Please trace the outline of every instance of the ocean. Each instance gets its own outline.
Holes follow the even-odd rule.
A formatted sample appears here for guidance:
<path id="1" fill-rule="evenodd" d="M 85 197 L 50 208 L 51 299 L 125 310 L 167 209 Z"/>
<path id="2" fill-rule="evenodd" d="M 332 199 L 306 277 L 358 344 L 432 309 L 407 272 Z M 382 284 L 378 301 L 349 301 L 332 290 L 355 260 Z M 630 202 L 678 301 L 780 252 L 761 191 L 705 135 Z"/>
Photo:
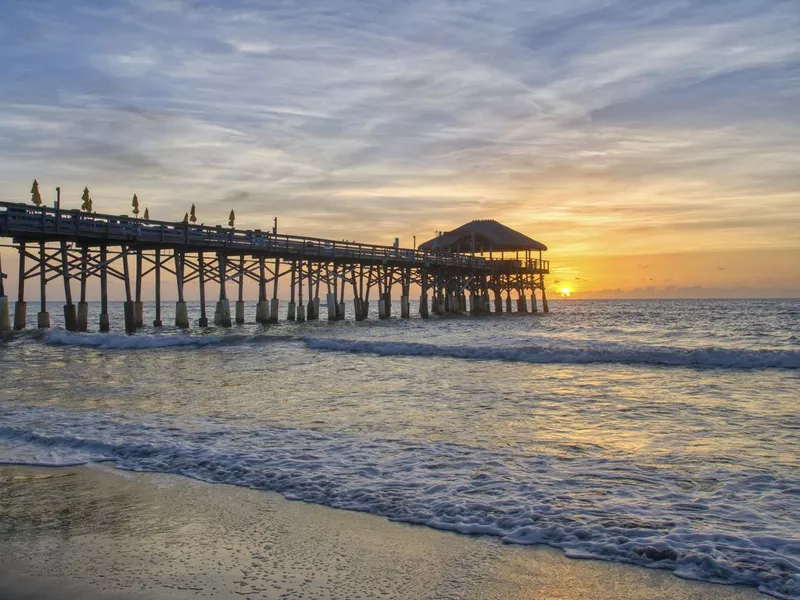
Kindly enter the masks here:
<path id="1" fill-rule="evenodd" d="M 31 329 L 0 340 L 0 463 L 57 466 L 103 461 L 126 470 L 160 472 L 278 492 L 291 499 L 377 514 L 395 520 L 463 533 L 496 536 L 511 544 L 548 544 L 573 557 L 625 562 L 672 571 L 681 577 L 752 586 L 777 598 L 800 598 L 800 300 L 599 301 L 553 300 L 550 315 L 460 316 L 407 320 L 286 323 L 191 331 L 145 328 L 135 335 L 65 332 L 57 326 L 44 332 Z M 122 305 L 112 304 L 112 325 L 122 325 Z M 90 304 L 90 322 L 96 325 L 99 306 Z M 248 322 L 254 321 L 254 304 L 249 302 Z M 145 321 L 152 320 L 152 308 L 145 305 Z"/>

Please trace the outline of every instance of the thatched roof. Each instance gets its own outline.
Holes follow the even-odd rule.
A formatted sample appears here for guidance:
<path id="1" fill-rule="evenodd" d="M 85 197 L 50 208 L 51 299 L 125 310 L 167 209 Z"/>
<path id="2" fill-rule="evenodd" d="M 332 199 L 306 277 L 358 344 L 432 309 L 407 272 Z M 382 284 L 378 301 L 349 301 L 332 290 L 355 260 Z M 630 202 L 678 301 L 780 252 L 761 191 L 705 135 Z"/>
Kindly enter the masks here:
<path id="1" fill-rule="evenodd" d="M 494 220 L 487 219 L 472 221 L 456 229 L 443 234 L 419 245 L 419 249 L 424 250 L 437 251 L 470 252 L 472 248 L 472 241 L 473 235 L 475 252 L 488 252 L 490 248 L 494 251 L 506 251 L 527 250 L 544 251 L 548 248 L 543 244 Z"/>

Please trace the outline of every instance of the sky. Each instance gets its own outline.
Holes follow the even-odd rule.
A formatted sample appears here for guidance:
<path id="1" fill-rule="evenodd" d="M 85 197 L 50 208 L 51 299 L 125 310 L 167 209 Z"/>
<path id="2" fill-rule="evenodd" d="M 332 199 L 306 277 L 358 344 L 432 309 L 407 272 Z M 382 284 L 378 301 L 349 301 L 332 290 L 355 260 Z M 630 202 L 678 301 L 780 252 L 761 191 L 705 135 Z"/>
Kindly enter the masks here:
<path id="1" fill-rule="evenodd" d="M 97 212 L 129 213 L 133 192 L 156 220 L 179 220 L 194 202 L 200 223 L 224 223 L 234 208 L 238 226 L 269 228 L 277 215 L 281 232 L 389 244 L 398 236 L 405 247 L 473 219 L 494 218 L 550 246 L 551 288 L 570 288 L 573 297 L 800 297 L 800 2 L 796 0 L 466 0 L 462 1 L 240 0 L 197 2 L 186 0 L 3 0 L 0 24 L 0 200 L 26 202 L 35 177 L 48 204 L 60 185 L 64 205 L 78 207 L 83 186 L 89 186 Z M 7 248 L 0 252 L 4 266 L 14 262 Z"/>

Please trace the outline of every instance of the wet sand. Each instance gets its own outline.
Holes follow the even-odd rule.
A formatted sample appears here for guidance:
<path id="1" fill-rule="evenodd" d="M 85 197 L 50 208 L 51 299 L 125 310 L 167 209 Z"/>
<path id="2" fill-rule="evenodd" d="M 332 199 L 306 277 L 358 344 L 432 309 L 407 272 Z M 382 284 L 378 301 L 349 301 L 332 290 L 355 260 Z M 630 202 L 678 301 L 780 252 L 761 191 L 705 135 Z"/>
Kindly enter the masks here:
<path id="1" fill-rule="evenodd" d="M 596 561 L 572 560 L 549 548 L 505 545 L 492 538 L 463 536 L 389 521 L 384 518 L 286 500 L 278 494 L 199 482 L 176 476 L 122 472 L 103 466 L 52 469 L 0 466 L 0 596 L 3 600 L 81 598 L 128 600 L 179 598 L 430 599 L 688 599 L 737 600 L 764 598 L 753 589 L 684 581 L 668 572 Z"/>

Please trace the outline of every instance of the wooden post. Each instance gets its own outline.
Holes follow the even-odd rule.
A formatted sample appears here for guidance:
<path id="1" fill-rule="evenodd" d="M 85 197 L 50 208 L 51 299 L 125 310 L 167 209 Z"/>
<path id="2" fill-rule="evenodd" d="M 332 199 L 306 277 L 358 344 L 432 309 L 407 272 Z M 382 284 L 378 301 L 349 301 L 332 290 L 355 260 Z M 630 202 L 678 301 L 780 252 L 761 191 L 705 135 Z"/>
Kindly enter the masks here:
<path id="1" fill-rule="evenodd" d="M 295 289 L 296 283 L 296 268 L 297 262 L 293 260 L 290 265 L 290 301 L 287 310 L 287 320 L 294 321 L 296 317 Z"/>
<path id="2" fill-rule="evenodd" d="M 199 327 L 208 327 L 208 321 L 206 313 L 205 296 L 205 267 L 203 253 L 199 251 L 198 256 L 198 270 L 199 280 L 200 302 L 200 308 L 201 314 L 199 322 Z"/>
<path id="3" fill-rule="evenodd" d="M 2 258 L 0 255 L 0 332 L 9 331 L 11 330 L 11 324 L 9 307 L 8 298 L 5 293 L 4 280 L 6 276 L 2 269 Z"/>
<path id="4" fill-rule="evenodd" d="M 61 241 L 60 245 L 62 277 L 64 282 L 65 298 L 65 304 L 63 308 L 64 312 L 64 324 L 66 331 L 78 331 L 76 310 L 72 300 L 69 270 L 68 254 L 66 241 Z"/>
<path id="5" fill-rule="evenodd" d="M 25 328 L 26 324 L 26 318 L 27 304 L 24 299 L 24 283 L 26 278 L 25 269 L 26 247 L 25 242 L 21 242 L 19 246 L 19 257 L 18 290 L 17 299 L 14 312 L 14 322 L 13 326 L 14 330 L 21 330 Z"/>
<path id="6" fill-rule="evenodd" d="M 162 327 L 161 310 L 161 250 L 156 247 L 155 252 L 154 287 L 155 303 L 155 318 L 153 322 L 153 327 Z"/>
<path id="7" fill-rule="evenodd" d="M 214 324 L 218 326 L 231 327 L 231 322 L 229 301 L 226 294 L 227 268 L 227 255 L 221 252 L 217 254 L 219 279 L 220 281 L 219 300 L 216 305 L 214 317 Z"/>
<path id="8" fill-rule="evenodd" d="M 240 255 L 239 268 L 238 293 L 238 298 L 235 307 L 235 320 L 236 324 L 244 324 L 245 320 L 244 315 L 243 286 L 244 282 L 244 254 Z"/>
<path id="9" fill-rule="evenodd" d="M 122 247 L 122 254 L 123 272 L 126 300 L 124 304 L 124 324 L 126 333 L 131 334 L 135 332 L 136 328 L 136 321 L 135 306 L 132 297 L 129 266 L 128 261 L 128 247 Z"/>
<path id="10" fill-rule="evenodd" d="M 100 251 L 100 280 L 101 286 L 101 312 L 99 322 L 99 330 L 102 332 L 108 332 L 110 329 L 110 323 L 108 311 L 108 297 L 107 252 L 107 246 L 101 246 Z"/>
<path id="11" fill-rule="evenodd" d="M 266 278 L 265 258 L 262 256 L 259 257 L 259 295 L 256 313 L 256 323 L 266 323 L 269 319 L 269 309 L 267 305 Z"/>
<path id="12" fill-rule="evenodd" d="M 89 257 L 88 249 L 85 245 L 81 250 L 81 268 L 80 291 L 80 298 L 77 309 L 77 327 L 78 331 L 85 332 L 88 328 L 88 304 L 86 298 L 86 294 L 88 274 L 88 265 Z"/>
<path id="13" fill-rule="evenodd" d="M 40 258 L 40 311 L 37 316 L 37 324 L 40 329 L 49 328 L 50 326 L 50 320 L 46 305 L 46 277 L 47 265 L 45 241 L 39 242 Z"/>
<path id="14" fill-rule="evenodd" d="M 139 328 L 143 327 L 143 314 L 142 291 L 143 263 L 142 265 L 142 250 L 137 247 L 136 254 L 136 271 L 135 294 L 134 314 L 135 318 L 135 326 Z"/>
<path id="15" fill-rule="evenodd" d="M 275 265 L 273 285 L 273 296 L 270 304 L 269 315 L 269 322 L 278 322 L 279 318 L 279 308 L 278 289 L 280 270 L 280 258 L 275 258 Z"/>
<path id="16" fill-rule="evenodd" d="M 184 275 L 185 253 L 175 250 L 173 256 L 175 267 L 176 279 L 178 299 L 176 303 L 175 322 L 176 326 L 182 328 L 189 328 L 188 309 L 184 297 Z"/>

